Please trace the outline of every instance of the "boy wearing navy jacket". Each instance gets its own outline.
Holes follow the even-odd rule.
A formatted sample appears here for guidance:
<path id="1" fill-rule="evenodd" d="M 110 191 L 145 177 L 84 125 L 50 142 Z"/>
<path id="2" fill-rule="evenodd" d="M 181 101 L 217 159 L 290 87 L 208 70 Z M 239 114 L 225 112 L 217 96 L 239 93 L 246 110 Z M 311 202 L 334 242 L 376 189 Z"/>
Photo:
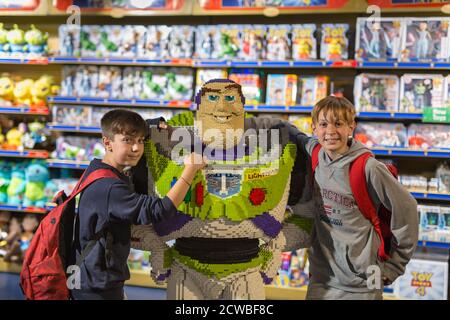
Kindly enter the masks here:
<path id="1" fill-rule="evenodd" d="M 177 206 L 182 202 L 197 171 L 205 166 L 204 160 L 200 155 L 192 154 L 185 159 L 185 168 L 181 177 L 164 198 L 160 198 L 136 193 L 133 189 L 129 176 L 129 169 L 137 164 L 144 152 L 144 141 L 148 131 L 148 126 L 139 114 L 126 110 L 116 109 L 105 114 L 101 121 L 102 138 L 106 153 L 103 159 L 94 159 L 87 169 L 84 177 L 98 169 L 108 169 L 114 172 L 118 178 L 104 178 L 94 182 L 84 190 L 79 199 L 78 212 L 78 232 L 75 236 L 76 255 L 79 260 L 81 253 L 93 239 L 99 239 L 80 264 L 80 276 L 81 288 L 71 290 L 72 298 L 76 300 L 105 299 L 119 300 L 124 299 L 124 282 L 130 278 L 127 261 L 130 250 L 131 232 L 131 224 L 149 224 L 170 218 L 175 214 Z"/>

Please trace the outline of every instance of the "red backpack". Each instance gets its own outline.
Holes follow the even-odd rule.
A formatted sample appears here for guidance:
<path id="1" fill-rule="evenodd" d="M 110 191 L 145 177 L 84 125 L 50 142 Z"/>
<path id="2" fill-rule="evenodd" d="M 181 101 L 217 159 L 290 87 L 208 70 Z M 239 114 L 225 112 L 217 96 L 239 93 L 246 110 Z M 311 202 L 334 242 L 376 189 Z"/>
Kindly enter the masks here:
<path id="1" fill-rule="evenodd" d="M 96 180 L 104 178 L 119 178 L 113 171 L 106 169 L 99 169 L 90 174 L 83 180 L 84 174 L 68 198 L 63 191 L 59 191 L 54 200 L 58 205 L 49 212 L 39 225 L 38 229 L 33 237 L 25 255 L 20 276 L 20 286 L 25 296 L 29 300 L 66 300 L 70 298 L 70 292 L 68 288 L 66 272 L 68 265 L 69 256 L 73 250 L 72 245 L 77 214 L 75 212 L 75 197 Z M 77 260 L 78 267 L 92 249 L 97 241 L 103 236 L 103 233 L 98 233 L 94 237 L 81 252 L 81 258 Z"/>
<path id="2" fill-rule="evenodd" d="M 384 262 L 390 258 L 389 253 L 391 249 L 392 241 L 392 234 L 390 225 L 391 217 L 391 212 L 381 204 L 377 210 L 369 194 L 366 181 L 365 168 L 367 160 L 374 155 L 370 152 L 366 152 L 357 157 L 350 165 L 349 172 L 350 185 L 355 201 L 360 211 L 372 224 L 381 242 L 378 252 L 378 255 Z M 312 157 L 312 163 L 313 177 L 319 161 L 318 155 L 321 148 L 321 144 L 317 144 L 313 149 L 311 157 Z M 386 164 L 386 166 L 393 176 L 397 179 L 398 173 L 397 168 L 391 164 Z"/>

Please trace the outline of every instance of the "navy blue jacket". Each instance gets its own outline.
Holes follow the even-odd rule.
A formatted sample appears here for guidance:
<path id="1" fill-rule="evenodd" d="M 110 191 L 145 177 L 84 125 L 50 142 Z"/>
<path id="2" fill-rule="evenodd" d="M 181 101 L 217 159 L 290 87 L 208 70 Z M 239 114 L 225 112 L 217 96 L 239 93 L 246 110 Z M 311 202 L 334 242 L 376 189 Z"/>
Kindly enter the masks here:
<path id="1" fill-rule="evenodd" d="M 80 197 L 78 209 L 79 215 L 79 233 L 76 237 L 77 256 L 95 234 L 106 230 L 105 234 L 97 243 L 81 265 L 81 290 L 72 290 L 73 299 L 122 299 L 124 282 L 130 278 L 127 262 L 130 250 L 131 230 L 131 224 L 148 224 L 161 221 L 163 219 L 172 217 L 176 212 L 176 208 L 170 199 L 166 197 L 162 198 L 135 193 L 129 178 L 119 171 L 98 159 L 94 159 L 86 170 L 87 174 L 99 169 L 110 169 L 118 175 L 121 179 L 107 178 L 98 180 L 85 189 Z"/>

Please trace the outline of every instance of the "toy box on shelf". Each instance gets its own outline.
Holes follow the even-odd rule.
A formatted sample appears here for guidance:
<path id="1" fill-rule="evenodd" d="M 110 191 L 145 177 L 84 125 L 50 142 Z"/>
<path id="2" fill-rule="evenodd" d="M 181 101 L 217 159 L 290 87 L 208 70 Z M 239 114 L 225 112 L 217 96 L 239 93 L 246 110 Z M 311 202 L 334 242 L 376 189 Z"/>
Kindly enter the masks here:
<path id="1" fill-rule="evenodd" d="M 63 68 L 61 95 L 65 96 L 88 97 L 140 99 L 191 100 L 193 92 L 193 74 L 191 69 L 187 68 L 173 68 L 151 67 L 146 68 L 134 67 L 128 67 L 124 68 L 109 66 L 79 66 L 77 67 L 67 66 Z"/>
<path id="2" fill-rule="evenodd" d="M 243 94 L 244 94 L 246 104 L 260 104 L 262 101 L 262 78 L 261 73 L 256 70 L 248 70 L 244 69 L 242 70 L 232 70 L 229 75 L 229 79 L 232 80 L 241 85 Z"/>
<path id="3" fill-rule="evenodd" d="M 446 243 L 450 243 L 450 207 L 444 206 L 418 205 L 418 209 L 420 217 L 419 232 L 419 240 L 435 242 Z"/>
<path id="4" fill-rule="evenodd" d="M 195 46 L 196 50 L 195 53 L 195 57 L 201 59 L 215 59 L 219 58 L 219 49 L 221 40 L 221 36 L 220 29 L 218 25 L 201 25 L 196 27 L 195 42 Z"/>
<path id="5" fill-rule="evenodd" d="M 398 111 L 399 91 L 399 78 L 395 75 L 368 74 L 364 73 L 359 75 L 355 78 L 354 93 L 355 109 L 360 112 L 367 111 L 367 112 L 374 111 L 386 111 L 393 112 Z"/>
<path id="6" fill-rule="evenodd" d="M 288 120 L 290 122 L 296 126 L 300 131 L 308 135 L 308 136 L 312 136 L 313 133 L 312 128 L 312 117 L 308 115 L 289 115 Z"/>
<path id="7" fill-rule="evenodd" d="M 67 160 L 86 161 L 90 161 L 96 158 L 103 158 L 105 152 L 104 147 L 99 138 L 95 138 L 76 136 L 66 135 L 68 136 L 61 136 L 56 139 L 56 148 L 51 155 L 53 159 Z"/>
<path id="8" fill-rule="evenodd" d="M 280 287 L 293 287 L 297 288 L 302 287 L 307 285 L 309 281 L 309 267 L 308 254 L 307 249 L 301 249 L 296 251 L 290 252 L 282 252 L 282 263 L 277 276 L 274 281 L 274 285 Z"/>
<path id="9" fill-rule="evenodd" d="M 304 106 L 312 106 L 319 101 L 327 96 L 328 91 L 329 77 L 325 76 L 315 76 L 317 77 L 309 76 L 299 76 L 298 89 L 298 95 L 296 100 L 297 104 Z"/>
<path id="10" fill-rule="evenodd" d="M 385 147 L 407 147 L 407 131 L 405 126 L 401 123 L 382 123 L 360 122 L 356 128 L 354 138 L 369 147 L 374 147 L 378 146 Z"/>
<path id="11" fill-rule="evenodd" d="M 428 149 L 435 148 L 450 149 L 450 125 L 432 124 L 416 124 L 412 123 L 408 128 L 408 144 L 409 148 L 418 149 Z"/>
<path id="12" fill-rule="evenodd" d="M 340 60 L 344 60 L 348 59 L 348 38 L 349 24 L 322 24 L 321 45 L 321 51 L 320 58 L 329 61 Z"/>
<path id="13" fill-rule="evenodd" d="M 440 17 L 438 18 L 426 18 L 422 19 L 414 18 L 410 18 L 404 19 L 404 23 L 401 52 L 402 60 L 411 61 L 444 61 L 448 59 L 450 54 L 449 49 L 450 39 L 448 33 L 450 19 Z"/>
<path id="14" fill-rule="evenodd" d="M 195 94 L 197 94 L 204 83 L 213 79 L 228 78 L 228 73 L 226 69 L 203 69 L 199 68 L 198 70 L 197 68 L 196 81 L 196 85 Z"/>
<path id="15" fill-rule="evenodd" d="M 291 25 L 270 25 L 267 29 L 266 39 L 267 49 L 266 55 L 263 57 L 267 60 L 272 61 L 279 61 L 288 60 L 292 58 L 291 44 L 291 36 L 290 38 L 291 30 Z M 298 37 L 297 42 L 301 41 Z M 297 45 L 296 49 L 299 49 L 299 46 Z"/>
<path id="16" fill-rule="evenodd" d="M 443 106 L 444 94 L 444 77 L 441 75 L 405 74 L 401 77 L 400 94 L 400 112 L 423 112 L 425 107 L 429 107 L 438 108 Z"/>
<path id="17" fill-rule="evenodd" d="M 271 52 L 271 56 L 279 51 L 275 47 L 275 38 L 278 42 L 278 38 L 274 37 L 267 41 L 267 46 L 265 46 L 266 29 L 267 29 L 265 25 L 242 25 L 242 46 L 239 58 L 243 60 L 260 60 L 266 58 L 266 53 Z"/>
<path id="18" fill-rule="evenodd" d="M 285 106 L 294 105 L 296 100 L 297 94 L 297 86 L 298 76 L 294 74 L 269 74 L 267 77 L 266 102 L 266 104 L 273 105 L 280 105 Z"/>
<path id="19" fill-rule="evenodd" d="M 292 26 L 292 56 L 293 60 L 302 60 L 317 59 L 317 46 L 316 33 L 317 28 L 315 24 L 296 24 Z"/>
<path id="20" fill-rule="evenodd" d="M 399 57 L 401 42 L 401 36 L 403 19 L 393 18 L 380 18 L 376 21 L 365 18 L 358 18 L 357 21 L 356 32 L 356 36 L 355 59 L 360 60 L 397 60 Z"/>

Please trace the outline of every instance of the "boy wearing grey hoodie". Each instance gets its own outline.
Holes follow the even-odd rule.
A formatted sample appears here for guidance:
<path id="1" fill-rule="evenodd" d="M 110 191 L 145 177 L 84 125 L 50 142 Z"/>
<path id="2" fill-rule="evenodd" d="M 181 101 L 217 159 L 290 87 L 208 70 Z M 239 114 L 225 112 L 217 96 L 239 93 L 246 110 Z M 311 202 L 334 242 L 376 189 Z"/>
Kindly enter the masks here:
<path id="1" fill-rule="evenodd" d="M 390 259 L 383 261 L 377 255 L 380 240 L 371 222 L 365 218 L 357 207 L 349 182 L 349 166 L 359 155 L 370 151 L 364 145 L 351 139 L 355 126 L 355 108 L 347 99 L 333 96 L 329 96 L 318 102 L 312 112 L 313 128 L 316 139 L 298 135 L 297 139 L 298 145 L 311 155 L 314 147 L 319 143 L 322 147 L 318 154 L 318 165 L 315 171 L 315 180 L 313 192 L 312 211 L 316 221 L 313 233 L 312 246 L 309 253 L 311 278 L 306 299 L 382 299 L 382 286 L 392 283 L 398 276 L 402 275 L 416 247 L 418 239 L 418 223 L 417 202 L 387 169 L 385 165 L 372 157 L 367 160 L 365 172 L 369 194 L 376 207 L 382 204 L 392 212 L 390 227 L 393 235 Z M 374 275 L 379 277 L 374 281 Z"/>

